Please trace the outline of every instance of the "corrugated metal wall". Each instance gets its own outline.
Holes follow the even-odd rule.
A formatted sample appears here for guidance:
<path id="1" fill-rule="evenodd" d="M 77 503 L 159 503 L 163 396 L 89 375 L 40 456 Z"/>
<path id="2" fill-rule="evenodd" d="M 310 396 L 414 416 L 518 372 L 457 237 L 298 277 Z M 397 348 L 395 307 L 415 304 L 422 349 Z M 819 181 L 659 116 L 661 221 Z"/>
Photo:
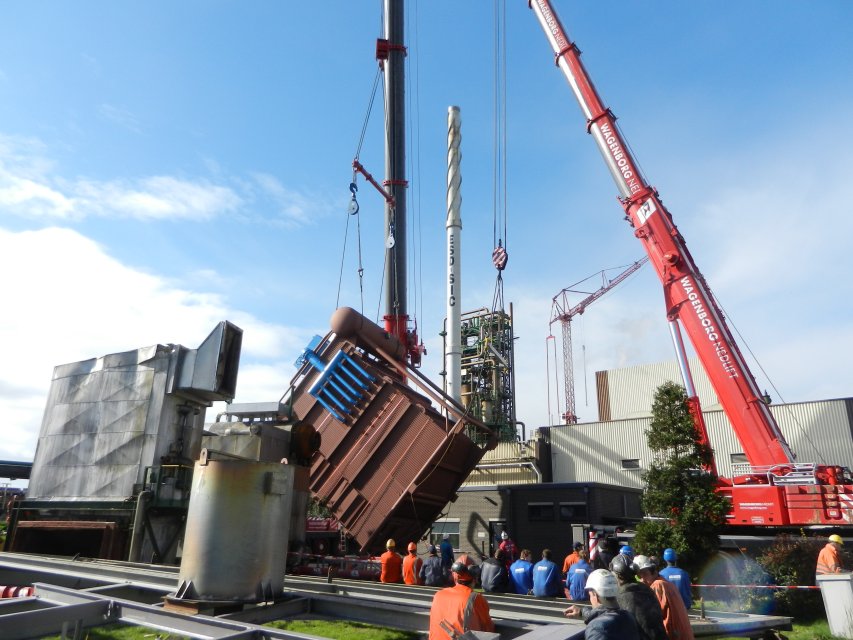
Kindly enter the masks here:
<path id="1" fill-rule="evenodd" d="M 651 400 L 658 386 L 669 380 L 684 385 L 677 362 L 671 361 L 596 372 L 596 382 L 600 421 L 606 421 L 645 417 L 650 416 Z M 721 408 L 716 394 L 698 358 L 690 358 L 689 363 L 697 393 L 704 410 L 709 411 Z"/>
<path id="2" fill-rule="evenodd" d="M 500 442 L 495 449 L 486 452 L 478 465 L 461 486 L 468 487 L 503 485 L 533 484 L 539 481 L 539 476 L 532 467 L 535 460 L 535 454 L 533 443 L 507 442 Z"/>
<path id="3" fill-rule="evenodd" d="M 127 499 L 144 479 L 145 468 L 157 464 L 183 441 L 183 456 L 192 459 L 199 455 L 204 412 L 189 415 L 182 426 L 178 405 L 185 401 L 167 392 L 173 347 L 157 345 L 56 367 L 54 373 L 35 456 L 28 494 L 28 499 Z"/>
<path id="4" fill-rule="evenodd" d="M 642 488 L 641 472 L 649 468 L 652 457 L 647 445 L 645 431 L 649 428 L 650 417 L 554 427 L 550 428 L 552 448 L 554 482 L 596 482 Z M 853 398 L 770 406 L 771 410 L 789 444 L 797 454 L 799 462 L 813 462 L 853 467 Z M 743 451 L 726 416 L 721 410 L 703 412 L 721 476 L 731 476 L 731 456 Z M 639 468 L 625 469 L 623 461 L 639 460 Z"/>
<path id="5" fill-rule="evenodd" d="M 592 482 L 636 488 L 642 488 L 641 469 L 647 469 L 651 460 L 651 455 L 646 444 L 645 431 L 649 423 L 650 418 L 639 418 L 631 420 L 619 420 L 603 423 L 587 423 L 568 426 L 551 427 L 553 482 Z M 628 459 L 640 459 L 640 469 L 623 470 L 621 460 Z"/>

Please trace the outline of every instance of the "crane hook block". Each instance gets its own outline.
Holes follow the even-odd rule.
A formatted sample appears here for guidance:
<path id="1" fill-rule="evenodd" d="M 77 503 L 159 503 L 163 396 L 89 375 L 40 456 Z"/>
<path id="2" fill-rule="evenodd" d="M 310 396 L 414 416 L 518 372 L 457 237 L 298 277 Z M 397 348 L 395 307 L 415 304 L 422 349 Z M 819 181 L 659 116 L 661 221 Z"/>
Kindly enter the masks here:
<path id="1" fill-rule="evenodd" d="M 352 182 L 349 187 L 352 194 L 351 200 L 348 206 L 348 213 L 351 215 L 356 215 L 359 210 L 359 205 L 356 198 L 356 193 L 358 189 L 356 183 Z"/>
<path id="2" fill-rule="evenodd" d="M 501 271 L 505 269 L 508 261 L 508 255 L 504 247 L 500 246 L 496 247 L 492 254 L 492 259 L 493 263 L 497 270 Z"/>

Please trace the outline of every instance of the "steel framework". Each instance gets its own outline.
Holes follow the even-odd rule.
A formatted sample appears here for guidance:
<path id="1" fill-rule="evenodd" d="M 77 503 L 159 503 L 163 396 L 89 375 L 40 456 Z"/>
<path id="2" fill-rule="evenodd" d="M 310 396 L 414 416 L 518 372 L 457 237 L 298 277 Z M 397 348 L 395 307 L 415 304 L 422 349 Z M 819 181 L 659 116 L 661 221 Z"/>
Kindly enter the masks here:
<path id="1" fill-rule="evenodd" d="M 562 326 L 562 340 L 565 405 L 566 409 L 562 417 L 566 424 L 577 424 L 574 378 L 571 324 L 573 316 L 582 314 L 591 303 L 600 298 L 640 268 L 648 261 L 649 257 L 644 257 L 631 265 L 612 280 L 606 280 L 605 269 L 600 272 L 603 283 L 601 287 L 573 307 L 569 306 L 568 293 L 578 293 L 575 289 L 565 288 L 553 298 L 550 326 L 559 321 Z"/>

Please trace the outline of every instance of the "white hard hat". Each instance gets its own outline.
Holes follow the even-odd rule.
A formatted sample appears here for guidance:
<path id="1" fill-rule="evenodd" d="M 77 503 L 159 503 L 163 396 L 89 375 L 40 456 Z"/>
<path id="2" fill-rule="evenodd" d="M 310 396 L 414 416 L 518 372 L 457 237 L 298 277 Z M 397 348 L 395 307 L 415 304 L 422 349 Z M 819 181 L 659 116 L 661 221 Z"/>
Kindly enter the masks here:
<path id="1" fill-rule="evenodd" d="M 444 533 L 443 535 L 443 539 L 445 540 L 449 540 L 450 538 L 450 534 L 448 533 Z"/>
<path id="2" fill-rule="evenodd" d="M 609 598 L 616 597 L 618 593 L 618 584 L 615 575 L 609 571 L 604 569 L 597 569 L 590 574 L 586 583 L 585 590 L 594 590 L 600 598 Z"/>
<path id="3" fill-rule="evenodd" d="M 504 540 L 508 539 L 509 537 L 506 531 L 502 531 L 501 535 L 501 539 Z"/>
<path id="4" fill-rule="evenodd" d="M 634 558 L 632 566 L 634 570 L 638 572 L 645 569 L 649 569 L 653 570 L 657 568 L 655 564 L 648 556 L 643 555 L 639 555 Z"/>

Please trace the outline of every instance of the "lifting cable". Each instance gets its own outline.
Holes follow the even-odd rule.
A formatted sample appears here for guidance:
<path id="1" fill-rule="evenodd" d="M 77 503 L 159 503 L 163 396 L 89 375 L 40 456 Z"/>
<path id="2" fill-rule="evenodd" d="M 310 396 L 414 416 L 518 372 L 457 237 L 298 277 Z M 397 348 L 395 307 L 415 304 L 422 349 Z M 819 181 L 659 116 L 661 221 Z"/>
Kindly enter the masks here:
<path id="1" fill-rule="evenodd" d="M 351 198 L 348 206 L 340 268 L 338 288 L 335 308 L 339 307 L 348 234 L 350 216 L 356 216 L 357 242 L 358 266 L 357 272 L 359 279 L 360 301 L 360 311 L 363 315 L 364 307 L 364 294 L 363 279 L 364 273 L 362 253 L 361 232 L 359 211 L 360 207 L 356 195 L 358 190 L 357 181 L 358 170 L 353 167 L 352 178 L 349 187 Z M 353 166 L 357 165 L 363 145 L 381 75 L 381 70 L 377 69 L 370 95 L 356 151 L 354 155 Z"/>
<path id="2" fill-rule="evenodd" d="M 494 120 L 493 231 L 493 243 L 495 247 L 492 253 L 492 261 L 498 272 L 492 306 L 492 312 L 504 310 L 503 284 L 502 273 L 508 262 L 507 243 L 507 195 L 506 172 L 506 144 L 507 140 L 506 117 L 506 15 L 505 0 L 494 0 L 495 34 Z"/>
<path id="3" fill-rule="evenodd" d="M 819 450 L 814 440 L 799 420 L 795 412 L 788 407 L 784 398 L 743 336 L 738 329 L 733 320 L 715 294 L 711 292 L 713 298 L 731 328 L 737 335 L 739 339 L 739 344 L 744 346 L 746 350 L 767 380 L 771 387 L 786 409 L 790 418 L 800 432 L 802 437 L 811 447 L 814 451 L 817 459 L 820 464 L 827 464 L 825 458 Z M 769 396 L 766 401 L 769 405 Z"/>

